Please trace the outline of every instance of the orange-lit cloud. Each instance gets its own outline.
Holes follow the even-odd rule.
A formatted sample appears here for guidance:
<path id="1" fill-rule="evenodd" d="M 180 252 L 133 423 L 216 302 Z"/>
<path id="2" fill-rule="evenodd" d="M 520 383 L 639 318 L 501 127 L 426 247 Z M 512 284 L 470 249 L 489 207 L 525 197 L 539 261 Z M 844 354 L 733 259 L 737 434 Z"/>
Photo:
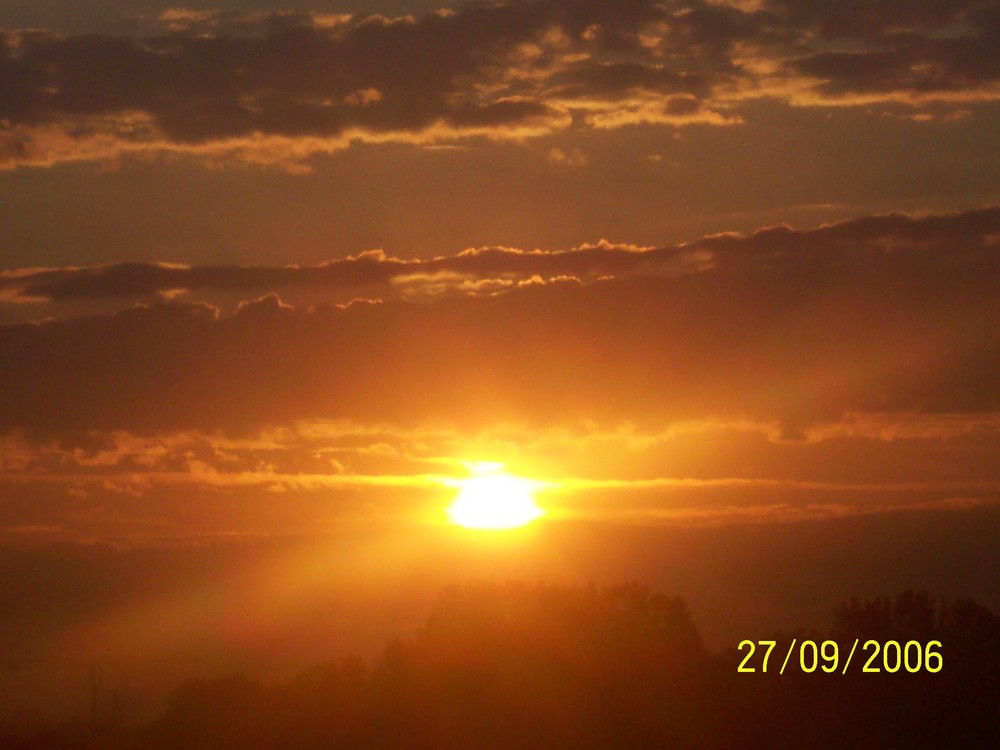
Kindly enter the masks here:
<path id="1" fill-rule="evenodd" d="M 877 513 L 986 507 L 1000 503 L 1000 474 L 979 457 L 1000 447 L 1000 413 L 976 419 L 964 432 L 926 430 L 915 415 L 878 416 L 883 429 L 877 440 L 852 434 L 850 423 L 827 426 L 827 436 L 808 443 L 783 441 L 772 426 L 747 423 L 681 423 L 650 433 L 628 424 L 606 427 L 579 425 L 544 430 L 528 425 L 499 425 L 477 432 L 439 426 L 414 428 L 334 422 L 298 423 L 246 436 L 191 431 L 144 437 L 120 431 L 43 439 L 17 434 L 3 437 L 0 491 L 21 499 L 5 508 L 0 519 L 0 537 L 24 539 L 111 537 L 123 542 L 227 534 L 301 533 L 355 523 L 440 523 L 441 511 L 474 456 L 501 458 L 514 473 L 534 477 L 551 519 L 692 525 L 803 521 Z"/>
<path id="2" fill-rule="evenodd" d="M 678 246 L 651 248 L 604 241 L 563 251 L 524 250 L 504 247 L 475 248 L 453 255 L 423 260 L 394 258 L 379 249 L 313 266 L 193 266 L 168 263 L 131 262 L 88 267 L 31 268 L 0 271 L 0 303 L 27 303 L 178 298 L 216 302 L 221 294 L 260 295 L 275 292 L 285 296 L 311 290 L 315 300 L 341 304 L 358 298 L 387 300 L 399 297 L 436 296 L 449 292 L 491 295 L 513 290 L 527 284 L 574 280 L 582 282 L 633 277 L 674 278 L 696 273 L 716 278 L 739 273 L 758 273 L 767 266 L 782 265 L 787 273 L 822 274 L 855 268 L 864 274 L 917 272 L 935 267 L 993 270 L 1000 241 L 1000 208 L 990 208 L 949 215 L 908 216 L 900 214 L 850 220 L 812 230 L 795 230 L 782 226 L 763 229 L 749 236 L 721 235 Z"/>
<path id="3" fill-rule="evenodd" d="M 40 268 L 0 271 L 0 302 L 17 303 L 61 302 L 79 300 L 166 298 L 224 293 L 252 294 L 277 291 L 314 290 L 327 293 L 326 302 L 346 302 L 360 297 L 386 299 L 395 297 L 434 296 L 447 292 L 493 295 L 525 284 L 569 280 L 587 282 L 603 278 L 643 275 L 677 276 L 706 269 L 712 265 L 711 251 L 694 248 L 677 247 L 654 249 L 602 242 L 565 251 L 528 251 L 503 247 L 470 249 L 450 257 L 439 257 L 428 260 L 391 258 L 379 249 L 313 266 L 254 267 L 250 266 L 196 267 L 165 263 L 123 263 L 81 268 L 49 269 Z"/>
<path id="4" fill-rule="evenodd" d="M 375 253 L 311 268 L 194 268 L 144 264 L 6 273 L 7 298 L 50 299 L 144 297 L 175 289 L 253 294 L 312 285 L 331 289 L 341 298 L 385 296 L 384 303 L 294 308 L 268 293 L 225 314 L 196 296 L 125 309 L 113 314 L 0 328 L 0 353 L 8 364 L 0 374 L 0 427 L 33 431 L 222 429 L 250 430 L 307 418 L 418 424 L 433 418 L 468 426 L 515 420 L 551 425 L 587 419 L 663 424 L 706 417 L 777 422 L 789 436 L 852 412 L 992 412 L 1000 406 L 994 384 L 1000 381 L 995 330 L 1000 318 L 995 292 L 1000 211 L 989 209 L 950 215 L 869 217 L 808 231 L 776 227 L 745 236 L 717 236 L 679 247 L 650 250 L 603 245 L 562 252 L 483 250 L 427 261 L 400 261 Z"/>
<path id="5" fill-rule="evenodd" d="M 563 251 L 482 248 L 426 260 L 401 260 L 379 251 L 309 267 L 195 266 L 159 263 L 7 271 L 0 280 L 5 305 L 53 317 L 0 327 L 0 490 L 17 500 L 0 509 L 0 526 L 18 538 L 82 534 L 154 537 L 208 532 L 249 533 L 376 517 L 426 517 L 468 460 L 502 461 L 515 472 L 546 481 L 556 517 L 602 517 L 720 523 L 822 517 L 963 502 L 992 503 L 1000 493 L 994 457 L 1000 441 L 1000 352 L 997 347 L 1000 210 L 992 208 L 953 214 L 868 216 L 807 231 L 775 226 L 747 235 L 716 235 L 680 246 L 653 248 L 600 243 Z M 111 311 L 80 315 L 88 304 L 111 306 Z"/>
<path id="6" fill-rule="evenodd" d="M 942 102 L 965 108 L 1000 98 L 996 48 L 999 35 L 994 4 L 973 2 L 891 4 L 891 11 L 870 11 L 864 3 L 839 3 L 836 9 L 803 0 L 773 0 L 756 4 L 601 0 L 587 3 L 536 0 L 524 3 L 459 5 L 453 12 L 391 18 L 383 16 L 169 10 L 142 22 L 139 36 L 65 36 L 38 30 L 0 31 L 0 77 L 5 105 L 0 122 L 0 167 L 47 166 L 66 161 L 111 160 L 131 153 L 183 153 L 207 160 L 233 158 L 305 169 L 308 156 L 345 149 L 351 142 L 437 144 L 471 139 L 520 140 L 582 127 L 609 128 L 630 125 L 739 124 L 746 99 L 775 98 L 792 104 L 833 105 Z"/>

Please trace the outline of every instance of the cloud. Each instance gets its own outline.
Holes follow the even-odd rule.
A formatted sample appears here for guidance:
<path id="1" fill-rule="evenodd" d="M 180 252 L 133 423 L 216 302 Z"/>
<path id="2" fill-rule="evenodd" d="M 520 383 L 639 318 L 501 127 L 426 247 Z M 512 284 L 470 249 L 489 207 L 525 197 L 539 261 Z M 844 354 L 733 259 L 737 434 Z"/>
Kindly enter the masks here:
<path id="1" fill-rule="evenodd" d="M 435 419 L 470 428 L 505 421 L 545 424 L 628 421 L 662 426 L 676 420 L 715 418 L 777 422 L 788 436 L 806 437 L 806 429 L 853 412 L 992 412 L 1000 409 L 1000 350 L 993 332 L 1000 323 L 1000 306 L 995 293 L 1000 261 L 1000 209 L 986 209 L 950 215 L 868 217 L 803 232 L 778 226 L 743 237 L 727 234 L 664 250 L 601 245 L 551 253 L 491 248 L 428 261 L 397 261 L 376 252 L 325 266 L 304 269 L 188 268 L 144 265 L 56 272 L 14 272 L 7 280 L 28 296 L 151 294 L 166 288 L 238 289 L 258 298 L 228 315 L 197 299 L 147 304 L 103 315 L 0 327 L 0 428 L 50 433 L 121 429 L 143 434 L 184 429 L 249 430 L 311 418 L 415 424 Z M 265 288 L 304 282 L 396 291 L 382 303 L 291 309 Z"/>
<path id="2" fill-rule="evenodd" d="M 656 505 L 667 495 L 691 496 L 720 490 L 801 492 L 840 497 L 878 495 L 893 502 L 919 494 L 950 492 L 998 494 L 1000 476 L 978 456 L 1000 445 L 1000 411 L 978 415 L 854 414 L 811 430 L 806 443 L 783 440 L 778 424 L 715 421 L 674 422 L 664 428 L 643 430 L 628 422 L 608 426 L 586 423 L 544 428 L 505 422 L 472 432 L 441 425 L 403 428 L 389 424 L 310 420 L 239 435 L 193 429 L 144 436 L 126 431 L 91 431 L 45 437 L 13 432 L 0 438 L 5 483 L 67 485 L 70 493 L 86 499 L 93 492 L 143 496 L 156 485 L 214 488 L 255 488 L 271 492 L 398 487 L 437 489 L 454 486 L 454 475 L 467 472 L 471 456 L 484 456 L 543 480 L 547 493 L 576 497 L 582 492 L 600 495 L 654 491 Z M 932 463 L 920 459 L 930 451 L 936 456 Z"/>
<path id="3" fill-rule="evenodd" d="M 400 17 L 167 10 L 136 36 L 67 36 L 39 30 L 0 31 L 0 85 L 5 102 L 0 127 L 0 167 L 47 166 L 66 161 L 112 159 L 128 153 L 182 153 L 205 159 L 234 158 L 293 166 L 313 154 L 337 151 L 356 141 L 432 145 L 471 139 L 520 140 L 578 127 L 610 128 L 642 123 L 681 126 L 692 123 L 737 124 L 745 100 L 771 96 L 795 104 L 976 102 L 1000 99 L 999 32 L 995 2 L 891 3 L 875 11 L 855 2 L 836 6 L 804 0 L 773 0 L 753 6 L 684 0 L 663 4 L 647 0 L 534 0 L 491 5 L 471 3 L 449 12 Z"/>
<path id="4" fill-rule="evenodd" d="M 181 289 L 188 293 L 225 292 L 253 293 L 275 290 L 316 289 L 330 291 L 333 300 L 372 295 L 380 297 L 411 296 L 420 287 L 436 293 L 459 291 L 484 294 L 515 287 L 520 284 L 572 278 L 584 282 L 607 276 L 663 274 L 668 276 L 697 272 L 710 262 L 707 252 L 674 247 L 655 250 L 604 241 L 566 251 L 543 252 L 501 247 L 474 248 L 450 257 L 440 257 L 427 260 L 393 258 L 378 249 L 313 266 L 254 267 L 250 266 L 192 267 L 178 264 L 129 262 L 98 266 L 55 269 L 34 268 L 0 271 L 0 302 L 15 303 L 64 302 L 78 300 L 127 299 L 180 296 Z"/>
<path id="5" fill-rule="evenodd" d="M 169 263 L 129 262 L 87 267 L 31 268 L 0 271 L 0 304 L 40 304 L 109 300 L 148 301 L 185 298 L 217 304 L 219 295 L 263 295 L 275 291 L 285 296 L 312 291 L 313 297 L 341 304 L 360 298 L 386 300 L 459 294 L 490 296 L 533 284 L 641 277 L 673 278 L 694 274 L 709 274 L 713 279 L 740 274 L 760 274 L 768 267 L 780 268 L 785 275 L 849 274 L 862 269 L 866 275 L 932 272 L 943 270 L 994 272 L 1000 235 L 1000 208 L 993 207 L 953 214 L 918 216 L 895 214 L 864 217 L 808 230 L 794 230 L 785 226 L 768 227 L 746 236 L 726 233 L 682 245 L 653 248 L 604 241 L 561 251 L 529 250 L 505 247 L 470 248 L 457 254 L 426 259 L 401 259 L 376 250 L 311 266 L 193 266 Z M 947 283 L 947 275 L 937 281 Z"/>
<path id="6" fill-rule="evenodd" d="M 475 433 L 444 427 L 403 428 L 386 424 L 318 421 L 300 422 L 244 435 L 189 430 L 146 436 L 121 431 L 77 433 L 48 439 L 15 434 L 0 437 L 0 490 L 17 499 L 0 511 L 0 542 L 89 538 L 136 544 L 202 535 L 312 533 L 321 525 L 380 521 L 433 523 L 476 457 L 488 456 L 518 473 L 536 478 L 550 518 L 677 526 L 810 521 L 887 512 L 995 507 L 1000 500 L 1000 479 L 992 463 L 982 461 L 1000 445 L 1000 411 L 963 425 L 957 414 L 935 419 L 909 414 L 875 416 L 882 430 L 874 439 L 856 431 L 866 415 L 823 427 L 827 433 L 804 444 L 780 440 L 772 425 L 705 421 L 674 424 L 649 433 L 627 423 L 605 429 L 593 424 L 543 429 L 517 424 L 496 425 Z"/>

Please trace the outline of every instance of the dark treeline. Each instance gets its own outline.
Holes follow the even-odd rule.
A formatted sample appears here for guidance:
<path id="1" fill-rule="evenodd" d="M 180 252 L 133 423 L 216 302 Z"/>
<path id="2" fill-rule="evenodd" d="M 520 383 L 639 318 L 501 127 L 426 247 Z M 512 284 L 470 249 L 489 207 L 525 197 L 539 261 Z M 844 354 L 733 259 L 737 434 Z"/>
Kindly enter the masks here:
<path id="1" fill-rule="evenodd" d="M 776 642 L 765 673 L 761 670 L 766 645 L 714 655 L 706 651 L 684 603 L 634 584 L 605 589 L 493 583 L 452 587 L 441 593 L 424 625 L 407 641 L 390 642 L 372 666 L 355 657 L 318 665 L 281 684 L 268 685 L 242 676 L 194 680 L 175 689 L 161 718 L 131 735 L 51 733 L 8 745 L 19 748 L 148 748 L 152 750 L 372 749 L 429 750 L 672 748 L 1000 748 L 1000 617 L 972 600 L 943 603 L 922 592 L 841 604 L 829 632 L 794 631 L 770 636 Z M 868 640 L 900 643 L 900 667 L 895 672 L 896 649 L 862 645 Z M 783 674 L 778 674 L 792 640 L 817 644 L 794 649 Z M 941 663 L 927 657 L 926 644 L 940 640 Z M 855 638 L 862 640 L 845 675 L 841 671 Z M 833 644 L 837 644 L 836 669 L 832 669 Z M 862 672 L 866 663 L 882 672 Z M 739 673 L 740 663 L 757 671 Z"/>

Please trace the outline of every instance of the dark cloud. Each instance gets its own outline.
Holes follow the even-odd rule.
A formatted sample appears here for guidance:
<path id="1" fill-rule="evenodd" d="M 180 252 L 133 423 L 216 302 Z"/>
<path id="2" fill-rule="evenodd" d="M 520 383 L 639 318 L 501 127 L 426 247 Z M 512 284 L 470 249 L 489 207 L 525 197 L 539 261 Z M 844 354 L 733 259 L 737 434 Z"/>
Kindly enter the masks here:
<path id="1" fill-rule="evenodd" d="M 944 2 L 898 0 L 885 3 L 852 2 L 831 4 L 806 0 L 776 0 L 773 4 L 787 14 L 792 22 L 833 42 L 852 39 L 863 43 L 854 49 L 811 49 L 811 53 L 800 57 L 792 64 L 795 71 L 821 79 L 818 92 L 834 98 L 850 95 L 894 95 L 905 98 L 948 93 L 959 96 L 994 87 L 1000 74 L 1000 55 L 997 51 L 997 3 L 989 1 L 951 0 Z"/>
<path id="2" fill-rule="evenodd" d="M 823 79 L 818 90 L 828 95 L 905 93 L 919 95 L 947 92 L 959 93 L 973 87 L 994 83 L 1000 76 L 1000 56 L 996 52 L 996 41 L 984 38 L 968 40 L 932 40 L 909 36 L 895 41 L 891 49 L 868 52 L 827 52 L 801 58 L 796 63 L 797 70 L 805 75 Z"/>
<path id="3" fill-rule="evenodd" d="M 261 35 L 190 35 L 181 31 L 138 39 L 103 36 L 67 37 L 37 33 L 7 34 L 1 80 L 10 81 L 5 117 L 9 126 L 57 121 L 63 118 L 143 112 L 168 139 L 195 144 L 251 134 L 336 136 L 353 127 L 375 132 L 395 130 L 418 131 L 436 122 L 456 127 L 515 124 L 547 112 L 544 102 L 513 102 L 475 97 L 474 84 L 489 81 L 491 73 L 517 45 L 535 40 L 550 27 L 580 13 L 585 15 L 570 26 L 600 19 L 624 34 L 655 11 L 645 3 L 629 3 L 609 14 L 606 2 L 582 5 L 535 2 L 501 6 L 469 5 L 457 14 L 391 19 L 376 16 L 360 17 L 332 27 L 298 16 L 266 17 Z M 378 97 L 359 107 L 352 96 L 363 90 L 378 91 Z"/>
<path id="4" fill-rule="evenodd" d="M 180 292 L 214 302 L 213 293 L 261 294 L 272 291 L 291 293 L 304 288 L 328 293 L 327 301 L 345 302 L 362 296 L 383 299 L 419 296 L 432 285 L 439 291 L 492 294 L 513 290 L 524 284 L 566 279 L 590 282 L 604 277 L 651 276 L 671 277 L 713 271 L 716 277 L 737 272 L 755 276 L 765 272 L 828 275 L 847 272 L 936 274 L 942 268 L 995 270 L 995 238 L 1000 235 L 1000 208 L 987 208 L 955 214 L 915 217 L 899 214 L 866 217 L 801 232 L 782 226 L 764 229 L 748 236 L 722 235 L 679 246 L 646 248 L 602 242 L 565 251 L 529 251 L 502 247 L 471 249 L 458 254 L 425 260 L 392 258 L 379 250 L 307 267 L 226 266 L 200 267 L 134 262 L 62 269 L 28 269 L 0 272 L 0 299 L 8 301 L 68 302 L 73 300 L 140 299 Z"/>
<path id="5" fill-rule="evenodd" d="M 710 80 L 700 73 L 674 72 L 655 65 L 631 62 L 583 64 L 574 66 L 563 75 L 554 77 L 554 82 L 558 84 L 565 80 L 558 90 L 562 96 L 589 97 L 619 97 L 631 92 L 644 90 L 671 93 L 683 93 L 707 95 L 710 87 Z"/>
<path id="6" fill-rule="evenodd" d="M 975 0 L 888 0 L 878 3 L 870 3 L 863 0 L 848 0 L 844 2 L 830 3 L 819 0 L 770 0 L 767 5 L 786 17 L 796 26 L 814 31 L 827 38 L 883 38 L 900 30 L 912 30 L 926 32 L 945 29 L 968 22 L 978 31 L 982 26 L 980 18 L 983 11 L 996 5 L 990 1 L 982 2 Z"/>
<path id="7" fill-rule="evenodd" d="M 706 253 L 677 248 L 652 250 L 602 243 L 563 252 L 524 251 L 510 248 L 484 248 L 429 260 L 406 260 L 389 257 L 377 250 L 311 267 L 194 267 L 134 262 L 70 269 L 28 269 L 0 273 L 0 294 L 9 301 L 48 301 L 61 302 L 84 299 L 140 298 L 182 290 L 189 292 L 253 292 L 310 288 L 330 291 L 333 301 L 367 295 L 381 298 L 418 293 L 420 279 L 436 279 L 448 289 L 473 291 L 479 282 L 497 282 L 486 291 L 497 292 L 524 282 L 543 281 L 569 276 L 586 282 L 603 276 L 635 273 L 674 275 L 697 271 L 710 261 Z"/>
<path id="8" fill-rule="evenodd" d="M 639 123 L 730 122 L 744 99 L 770 95 L 795 103 L 864 98 L 876 101 L 995 100 L 1000 71 L 996 40 L 998 15 L 994 2 L 835 4 L 776 0 L 755 11 L 694 0 L 663 5 L 650 0 L 567 2 L 563 0 L 534 0 L 496 5 L 467 4 L 453 11 L 390 19 L 380 16 L 333 17 L 302 13 L 255 14 L 181 13 L 161 16 L 159 29 L 140 36 L 64 36 L 38 31 L 5 31 L 0 52 L 0 87 L 3 102 L 0 159 L 9 166 L 112 157 L 131 150 L 179 150 L 202 155 L 234 154 L 258 161 L 297 161 L 312 153 L 341 149 L 353 140 L 439 142 L 471 137 L 516 138 L 553 132 L 579 122 L 604 127 Z"/>
<path id="9" fill-rule="evenodd" d="M 226 317 L 204 304 L 154 304 L 104 316 L 0 327 L 0 427 L 45 432 L 110 429 L 150 432 L 187 428 L 251 430 L 296 419 L 315 418 L 414 424 L 434 419 L 465 426 L 511 420 L 554 424 L 586 419 L 664 424 L 674 419 L 736 418 L 781 421 L 789 435 L 849 411 L 988 411 L 1000 409 L 1000 350 L 993 332 L 1000 323 L 1000 307 L 995 292 L 1000 271 L 1000 209 L 944 216 L 868 218 L 805 232 L 776 227 L 744 238 L 721 235 L 680 249 L 640 252 L 593 248 L 559 254 L 487 250 L 429 262 L 437 272 L 403 276 L 413 287 L 475 289 L 475 282 L 513 269 L 516 274 L 552 273 L 552 282 L 521 285 L 494 296 L 452 294 L 427 302 L 404 300 L 295 311 L 267 295 Z M 661 271 L 687 252 L 708 262 L 688 274 Z M 609 278 L 587 284 L 559 278 L 571 270 Z M 379 274 L 388 262 L 375 255 L 366 262 Z M 292 274 L 327 274 L 323 268 L 294 270 Z M 272 271 L 250 269 L 263 280 Z"/>

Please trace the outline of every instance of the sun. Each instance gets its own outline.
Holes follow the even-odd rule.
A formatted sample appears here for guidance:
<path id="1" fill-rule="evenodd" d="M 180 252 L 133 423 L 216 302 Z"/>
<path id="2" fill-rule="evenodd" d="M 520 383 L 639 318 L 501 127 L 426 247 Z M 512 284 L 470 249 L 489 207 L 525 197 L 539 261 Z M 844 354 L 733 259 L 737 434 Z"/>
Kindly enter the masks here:
<path id="1" fill-rule="evenodd" d="M 460 489 L 455 499 L 447 509 L 447 513 L 452 523 L 471 529 L 496 530 L 513 528 L 523 526 L 544 515 L 545 511 L 536 504 L 534 494 L 536 482 L 494 469 L 488 473 L 484 473 L 456 482 Z"/>

